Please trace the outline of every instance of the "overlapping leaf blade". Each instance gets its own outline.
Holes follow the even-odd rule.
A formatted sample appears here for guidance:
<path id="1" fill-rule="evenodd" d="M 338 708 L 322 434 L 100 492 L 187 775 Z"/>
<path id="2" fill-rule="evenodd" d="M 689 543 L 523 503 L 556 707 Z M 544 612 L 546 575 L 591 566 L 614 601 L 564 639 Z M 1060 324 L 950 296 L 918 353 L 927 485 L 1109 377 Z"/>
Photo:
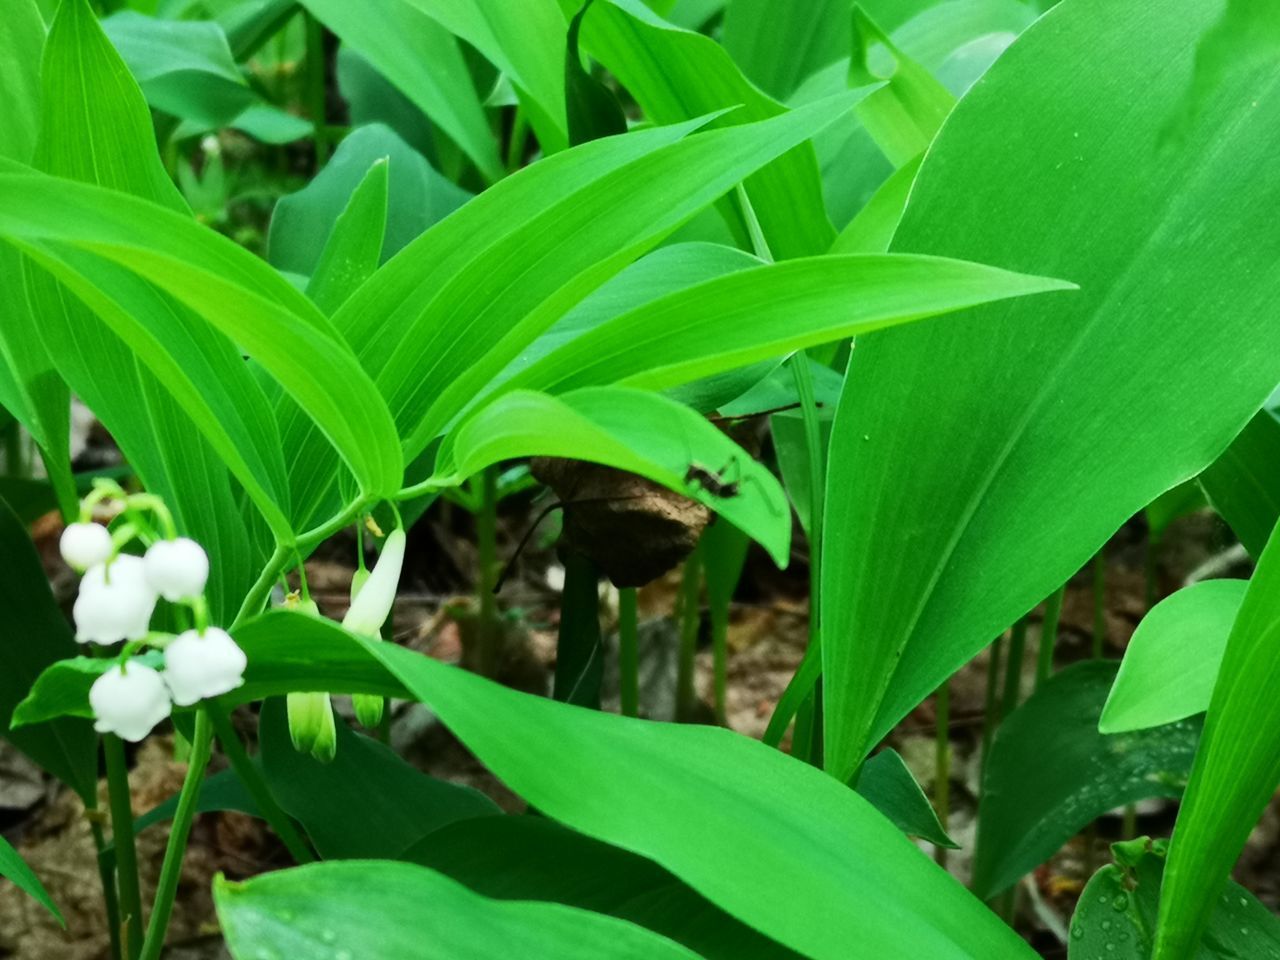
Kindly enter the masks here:
<path id="1" fill-rule="evenodd" d="M 1069 278 L 1082 286 L 1080 295 L 984 308 L 958 320 L 881 333 L 859 344 L 833 432 L 829 523 L 841 536 L 829 538 L 824 568 L 823 613 L 828 765 L 838 775 L 848 774 L 893 724 L 987 642 L 1080 568 L 1124 519 L 1213 460 L 1269 394 L 1280 374 L 1280 329 L 1268 319 L 1280 285 L 1269 266 L 1280 252 L 1266 209 L 1280 198 L 1280 177 L 1258 165 L 1280 145 L 1280 98 L 1269 79 L 1222 88 L 1198 125 L 1181 140 L 1163 135 L 1191 75 L 1193 43 L 1214 13 L 1182 0 L 1103 10 L 1094 0 L 1066 0 L 1022 36 L 951 114 L 917 179 L 893 249 L 951 255 Z M 992 127 L 1020 131 L 1013 143 L 991 141 Z M 1098 68 L 1080 71 L 1085 56 Z"/>

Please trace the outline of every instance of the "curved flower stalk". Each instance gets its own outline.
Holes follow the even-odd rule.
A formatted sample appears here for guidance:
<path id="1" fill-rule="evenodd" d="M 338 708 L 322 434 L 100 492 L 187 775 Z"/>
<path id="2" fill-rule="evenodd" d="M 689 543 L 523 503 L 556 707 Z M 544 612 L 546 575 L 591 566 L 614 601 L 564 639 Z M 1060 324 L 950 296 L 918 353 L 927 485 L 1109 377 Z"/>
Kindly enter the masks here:
<path id="1" fill-rule="evenodd" d="M 169 716 L 173 706 L 189 706 L 241 686 L 247 657 L 226 631 L 208 626 L 205 590 L 209 573 L 209 559 L 204 549 L 192 539 L 178 537 L 172 516 L 161 499 L 149 494 L 129 494 L 111 481 L 100 481 L 82 503 L 80 521 L 68 526 L 60 541 L 60 551 L 68 564 L 84 573 L 73 608 L 77 641 L 108 646 L 127 640 L 117 663 L 95 681 L 88 694 L 97 729 L 136 742 L 146 737 L 157 723 Z M 177 636 L 151 631 L 150 622 L 160 597 L 186 608 L 197 625 Z M 90 520 L 94 506 L 111 500 L 123 517 L 113 531 Z M 144 645 L 164 649 L 164 668 L 162 672 L 130 659 Z M 147 546 L 143 556 L 120 552 L 135 540 Z"/>
<path id="2" fill-rule="evenodd" d="M 406 537 L 403 527 L 397 527 L 387 536 L 377 563 L 362 584 L 353 577 L 353 593 L 351 605 L 341 624 L 346 630 L 380 640 L 381 630 L 391 613 L 399 583 L 405 553 Z M 376 727 L 382 721 L 383 697 L 356 693 L 352 698 L 358 721 L 367 728 Z"/>

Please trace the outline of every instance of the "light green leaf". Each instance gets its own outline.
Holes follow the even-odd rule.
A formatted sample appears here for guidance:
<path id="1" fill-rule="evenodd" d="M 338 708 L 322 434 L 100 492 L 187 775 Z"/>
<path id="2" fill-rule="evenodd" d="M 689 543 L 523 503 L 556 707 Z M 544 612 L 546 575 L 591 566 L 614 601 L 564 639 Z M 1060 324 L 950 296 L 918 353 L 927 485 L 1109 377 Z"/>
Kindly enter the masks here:
<path id="1" fill-rule="evenodd" d="M 345 342 L 336 337 L 321 313 L 272 269 L 225 238 L 159 206 L 99 188 L 31 174 L 4 173 L 0 175 L 0 233 L 19 241 L 99 309 L 102 278 L 133 274 L 172 295 L 256 359 L 320 426 L 370 496 L 388 496 L 399 488 L 403 474 L 397 435 L 382 399 Z M 170 354 L 164 382 L 174 384 L 181 373 Z M 124 271 L 94 269 L 102 261 L 120 266 Z M 192 405 L 199 399 L 188 392 L 181 398 Z M 128 320 L 123 310 L 112 319 Z M 165 362 L 158 354 L 147 362 Z"/>
<path id="2" fill-rule="evenodd" d="M 448 724 L 450 728 L 495 774 L 542 812 L 584 833 L 651 858 L 732 915 L 814 960 L 846 960 L 851 942 L 868 955 L 887 960 L 1032 958 L 1028 946 L 958 883 L 929 860 L 861 796 L 812 767 L 747 738 L 719 728 L 666 724 L 620 717 L 518 693 L 394 645 L 360 641 Z"/>
<path id="3" fill-rule="evenodd" d="M 504 174 L 497 145 L 456 38 L 408 0 L 366 0 L 358 5 L 345 0 L 303 0 L 303 5 L 340 38 L 372 63 L 468 155 L 488 181 L 496 181 Z"/>
<path id="4" fill-rule="evenodd" d="M 1192 136 L 1175 146 L 1160 134 L 1191 73 L 1194 41 L 1214 13 L 1189 0 L 1163 0 L 1121 8 L 1095 0 L 1066 0 L 1020 37 L 958 105 L 927 154 L 893 245 L 894 250 L 952 256 L 1071 279 L 1082 287 L 1078 295 L 987 307 L 946 323 L 916 325 L 866 338 L 856 348 L 833 432 L 828 522 L 840 535 L 827 539 L 822 599 L 827 765 L 836 776 L 848 775 L 896 722 L 999 633 L 1078 571 L 1120 525 L 1163 491 L 1198 473 L 1221 452 L 1280 380 L 1280 329 L 1268 319 L 1279 292 L 1268 209 L 1280 201 L 1280 171 L 1262 161 L 1280 149 L 1280 97 L 1267 78 L 1224 87 Z M 1017 128 L 1018 139 L 992 149 L 991 130 Z M 866 497 L 866 489 L 893 489 L 893 497 Z"/>
<path id="5" fill-rule="evenodd" d="M 568 24 L 556 0 L 520 0 L 519 4 L 504 0 L 406 0 L 482 53 L 508 77 L 521 95 L 521 100 L 545 153 L 554 153 L 567 146 L 564 65 Z"/>
<path id="6" fill-rule="evenodd" d="M 972 888 L 979 897 L 991 899 L 1051 857 L 1073 836 L 1106 811 L 1150 797 L 1176 797 L 1182 792 L 1199 736 L 1200 722 L 1185 720 L 1157 729 L 1106 736 L 1097 732 L 1098 718 L 1117 669 L 1113 662 L 1089 661 L 1075 664 L 1050 678 L 999 726 L 986 766 L 978 818 L 979 825 Z"/>
<path id="7" fill-rule="evenodd" d="M 388 160 L 384 158 L 373 164 L 352 195 L 347 205 L 336 221 L 306 290 L 307 294 L 326 315 L 331 315 L 362 284 L 375 272 L 380 262 L 388 212 Z"/>
<path id="8" fill-rule="evenodd" d="M 789 561 L 791 523 L 785 495 L 774 477 L 711 422 L 681 404 L 650 392 L 617 387 L 597 387 L 568 392 L 556 397 L 528 391 L 513 391 L 484 407 L 458 431 L 452 450 L 457 482 L 499 461 L 531 456 L 554 456 L 600 463 L 643 476 L 702 503 L 762 544 L 780 567 Z M 719 496 L 686 477 L 691 464 L 717 472 L 727 481 L 741 484 L 735 496 Z"/>
<path id="9" fill-rule="evenodd" d="M 14 249 L 0 246 L 0 316 L 6 319 L 0 326 L 0 404 L 22 423 L 40 447 L 48 473 L 58 483 L 63 510 L 72 510 L 74 498 L 65 479 L 69 474 L 69 392 L 52 363 L 39 336 L 23 286 L 21 257 Z M 0 90 L 5 91 L 7 107 L 0 115 L 0 157 L 27 163 L 33 157 L 40 120 L 41 87 L 40 68 L 45 39 L 45 24 L 33 0 L 17 0 L 0 20 Z"/>
<path id="10" fill-rule="evenodd" d="M 853 20 L 853 55 L 850 63 L 849 84 L 856 87 L 884 80 L 886 85 L 872 93 L 857 109 L 858 118 L 893 166 L 900 167 L 925 151 L 955 102 L 955 98 L 923 67 L 905 54 L 860 6 L 855 5 Z M 873 50 L 885 50 L 893 63 L 886 74 L 871 62 Z"/>
<path id="11" fill-rule="evenodd" d="M 911 188 L 923 159 L 923 155 L 904 164 L 892 173 L 836 238 L 831 249 L 831 254 L 882 253 L 888 251 L 906 205 Z"/>
<path id="12" fill-rule="evenodd" d="M 680 942 L 707 960 L 802 960 L 798 955 L 723 912 L 663 868 L 640 856 L 586 836 L 538 815 L 523 815 L 464 820 L 438 830 L 404 853 L 401 859 L 427 866 L 461 882 L 478 893 L 499 899 L 552 901 L 625 919 Z"/>
<path id="13" fill-rule="evenodd" d="M 1232 625 L 1239 611 L 1248 586 L 1245 580 L 1210 580 L 1187 586 L 1161 601 L 1140 622 L 1125 651 L 1123 662 L 1099 721 L 1099 731 L 1108 734 L 1148 728 L 1189 717 L 1207 710 Z"/>
<path id="14" fill-rule="evenodd" d="M 744 77 L 725 50 L 709 38 L 668 24 L 637 0 L 598 0 L 587 13 L 581 39 L 588 52 L 601 61 L 635 98 L 650 119 L 659 124 L 675 123 L 736 107 L 718 123 L 722 125 L 750 123 L 781 115 L 786 108 L 761 92 Z M 774 256 L 779 259 L 822 253 L 829 248 L 835 234 L 826 213 L 813 147 L 803 143 L 782 154 L 746 180 L 746 189 Z M 740 214 L 724 206 L 741 239 L 747 238 Z"/>
<path id="15" fill-rule="evenodd" d="M 767 0 L 734 0 L 727 9 L 722 28 L 722 42 L 746 76 L 771 96 L 784 100 L 791 95 L 802 80 L 816 69 L 847 56 L 850 42 L 850 24 L 852 3 L 848 0 L 796 0 L 783 4 Z"/>
<path id="16" fill-rule="evenodd" d="M 213 560 L 207 592 L 213 616 L 221 619 L 240 602 L 259 546 L 240 519 L 241 503 L 229 471 L 178 403 L 139 360 L 133 347 L 31 259 L 26 259 L 23 278 L 11 277 L 2 286 L 25 289 L 30 309 L 14 316 L 26 325 L 26 337 L 38 337 L 59 374 L 98 416 L 147 488 L 168 500 L 180 530 L 203 544 Z M 41 129 L 34 160 L 43 171 L 143 197 L 187 216 L 189 212 L 157 156 L 150 112 L 141 93 L 84 0 L 68 0 L 60 5 L 46 44 L 42 72 Z M 171 342 L 196 339 L 191 351 L 221 370 L 226 382 L 214 384 L 215 393 L 245 377 L 233 346 L 173 303 L 133 279 L 143 310 Z M 243 437 L 249 461 L 256 451 L 266 464 L 279 453 L 271 448 L 269 412 L 256 405 L 251 383 L 242 396 L 245 417 L 265 426 Z M 66 406 L 59 400 L 46 408 L 65 438 Z M 256 501 L 269 512 L 275 499 L 258 485 Z M 106 288 L 131 279 L 118 271 L 101 282 Z M 141 323 L 132 306 L 118 311 L 127 323 Z M 90 289 L 101 302 L 111 299 L 104 286 Z M 251 470 L 242 473 L 245 489 L 256 489 Z M 52 443 L 55 457 L 67 450 L 66 440 Z"/>
<path id="17" fill-rule="evenodd" d="M 1155 960 L 1180 960 L 1194 950 L 1208 924 L 1211 912 L 1248 837 L 1280 782 L 1280 699 L 1275 694 L 1280 676 L 1280 536 L 1273 533 L 1260 559 L 1231 630 L 1211 698 L 1200 748 L 1173 834 L 1160 905 L 1160 921 L 1154 955 Z"/>
<path id="18" fill-rule="evenodd" d="M 810 488 L 810 461 L 803 415 L 793 410 L 772 415 L 770 419 L 770 428 L 779 469 L 788 496 L 794 506 L 799 521 L 808 536 L 810 528 L 810 509 L 812 501 L 812 492 Z M 819 412 L 819 440 L 823 451 L 828 450 L 832 423 L 832 411 L 828 409 Z"/>
<path id="19" fill-rule="evenodd" d="M 973 263 L 894 255 L 841 257 L 812 257 L 742 270 L 688 287 L 617 316 L 556 350 L 509 381 L 509 388 L 527 387 L 558 392 L 588 385 L 616 382 L 651 389 L 663 389 L 799 349 L 1004 298 L 1072 288 L 1072 283 L 1016 274 Z"/>
<path id="20" fill-rule="evenodd" d="M 66 927 L 65 919 L 37 876 L 8 842 L 0 835 L 0 877 L 7 879 L 34 898 L 51 913 L 61 926 Z"/>
<path id="21" fill-rule="evenodd" d="M 1249 422 L 1216 461 L 1200 474 L 1200 482 L 1210 502 L 1254 558 L 1259 557 L 1280 517 L 1280 416 L 1270 401 Z"/>
<path id="22" fill-rule="evenodd" d="M 265 952 L 298 960 L 332 960 L 336 956 L 369 956 L 415 960 L 509 960 L 513 955 L 532 960 L 696 960 L 696 955 L 666 939 L 625 922 L 558 904 L 492 901 L 431 870 L 411 864 L 379 861 L 340 861 L 306 866 L 266 874 L 242 883 L 215 880 L 214 900 L 227 943 L 234 960 L 259 960 Z"/>

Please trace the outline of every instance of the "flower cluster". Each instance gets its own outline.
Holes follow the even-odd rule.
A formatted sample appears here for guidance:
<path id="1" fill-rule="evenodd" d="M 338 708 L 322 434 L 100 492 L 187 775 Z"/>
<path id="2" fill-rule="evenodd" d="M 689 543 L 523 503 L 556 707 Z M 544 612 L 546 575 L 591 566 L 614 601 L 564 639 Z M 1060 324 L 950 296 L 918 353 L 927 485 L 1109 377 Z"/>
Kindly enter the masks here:
<path id="1" fill-rule="evenodd" d="M 77 641 L 105 646 L 127 641 L 117 661 L 93 683 L 89 696 L 97 731 L 114 733 L 131 741 L 141 740 L 170 713 L 173 705 L 190 706 L 205 698 L 217 696 L 241 686 L 247 662 L 244 653 L 226 631 L 207 625 L 207 606 L 204 594 L 210 564 L 205 550 L 192 539 L 178 537 L 168 510 L 157 497 L 144 494 L 129 495 L 116 485 L 107 483 L 97 487 L 83 503 L 81 521 L 67 526 L 59 543 L 64 560 L 83 575 L 73 610 Z M 196 626 L 177 635 L 151 631 L 150 622 L 161 597 L 185 610 Z M 89 520 L 94 505 L 105 500 L 119 501 L 124 518 L 113 530 Z M 162 672 L 130 657 L 144 646 L 161 648 L 165 657 Z M 147 549 L 142 557 L 120 552 L 124 545 L 141 540 Z M 157 535 L 146 514 L 154 514 L 165 535 Z"/>

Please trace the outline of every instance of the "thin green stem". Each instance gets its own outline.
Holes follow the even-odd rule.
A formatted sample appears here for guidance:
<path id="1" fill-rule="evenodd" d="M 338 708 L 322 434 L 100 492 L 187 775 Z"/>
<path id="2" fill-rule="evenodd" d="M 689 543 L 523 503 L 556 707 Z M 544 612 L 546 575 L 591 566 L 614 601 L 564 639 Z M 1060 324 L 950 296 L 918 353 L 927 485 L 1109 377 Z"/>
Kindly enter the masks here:
<path id="1" fill-rule="evenodd" d="M 260 771 L 250 758 L 226 711 L 217 703 L 210 701 L 203 706 L 208 712 L 219 743 L 237 776 L 247 789 L 265 818 L 298 864 L 313 862 L 314 856 L 289 816 L 276 801 Z"/>
<path id="2" fill-rule="evenodd" d="M 196 812 L 197 803 L 206 768 L 210 759 L 213 736 L 213 727 L 207 707 L 201 707 L 197 712 L 190 759 L 173 820 L 150 918 L 146 939 L 140 960 L 158 960 L 162 950 L 178 886 L 187 843 Z"/>
<path id="3" fill-rule="evenodd" d="M 1065 585 L 1045 600 L 1045 612 L 1040 636 L 1035 684 L 1037 690 L 1052 674 L 1055 648 L 1065 591 Z"/>
<path id="4" fill-rule="evenodd" d="M 1145 545 L 1143 569 L 1144 577 L 1144 609 L 1148 611 L 1155 605 L 1158 588 L 1158 566 L 1159 560 L 1160 538 L 1149 534 Z"/>
<path id="5" fill-rule="evenodd" d="M 676 698 L 678 719 L 687 720 L 693 716 L 696 697 L 694 682 L 697 636 L 700 617 L 700 597 L 702 581 L 701 556 L 700 551 L 696 550 L 685 560 L 680 593 L 680 640 L 677 670 Z"/>
<path id="6" fill-rule="evenodd" d="M 638 600 L 636 588 L 624 588 L 619 591 L 619 670 L 621 711 L 624 716 L 637 717 L 639 710 L 638 656 Z"/>
<path id="7" fill-rule="evenodd" d="M 112 960 L 123 960 L 119 907 L 115 877 L 107 852 L 107 844 L 95 796 L 88 799 L 93 805 L 86 804 L 86 816 L 89 822 L 97 857 L 99 876 L 103 891 L 104 906 L 107 919 L 110 948 Z"/>
<path id="8" fill-rule="evenodd" d="M 1094 660 L 1103 658 L 1107 630 L 1106 617 L 1106 575 L 1107 571 L 1105 551 L 1105 547 L 1095 555 L 1092 566 L 1093 578 L 1093 629 L 1091 654 Z"/>
<path id="9" fill-rule="evenodd" d="M 509 174 L 517 171 L 523 164 L 529 133 L 529 125 L 523 110 L 517 106 L 513 117 L 511 133 L 506 156 L 506 169 Z"/>
<path id="10" fill-rule="evenodd" d="M 1027 627 L 1026 620 L 1022 618 L 1013 625 L 1004 678 L 1004 687 L 1001 708 L 1001 721 L 1017 708 L 1020 694 L 1022 666 L 1025 650 Z"/>
<path id="11" fill-rule="evenodd" d="M 327 133 L 327 62 L 324 49 L 324 29 L 322 24 L 308 11 L 305 15 L 306 25 L 306 57 L 308 109 L 313 123 L 313 133 L 316 169 L 323 167 L 329 156 L 329 143 Z"/>
<path id="12" fill-rule="evenodd" d="M 293 548 L 285 545 L 278 545 L 254 584 L 247 594 L 231 626 L 232 630 L 246 619 L 259 613 L 266 602 L 272 588 L 282 567 L 293 554 Z"/>
<path id="13" fill-rule="evenodd" d="M 142 911 L 134 828 L 134 820 L 126 759 L 123 744 L 116 735 L 106 734 L 102 739 L 108 787 L 108 794 L 112 823 L 112 838 L 116 856 L 122 948 L 122 955 L 130 960 L 137 957 L 142 947 Z"/>
<path id="14" fill-rule="evenodd" d="M 12 477 L 26 477 L 28 473 L 28 466 L 24 453 L 21 427 L 17 420 L 10 420 L 3 428 L 5 463 L 7 474 Z"/>
<path id="15" fill-rule="evenodd" d="M 346 506 L 327 521 L 299 535 L 293 545 L 285 545 L 285 550 L 295 550 L 305 557 L 319 544 L 343 528 L 352 524 L 369 503 L 367 499 L 361 497 Z"/>
<path id="16" fill-rule="evenodd" d="M 727 677 L 729 606 L 728 602 L 721 603 L 709 598 L 708 609 L 708 618 L 710 623 L 713 666 L 713 713 L 716 723 L 722 726 L 727 726 Z"/>
<path id="17" fill-rule="evenodd" d="M 950 767 L 951 753 L 950 730 L 950 696 L 949 681 L 945 681 L 938 689 L 936 697 L 936 728 L 935 745 L 936 773 L 934 785 L 934 797 L 937 816 L 944 832 L 948 829 L 950 802 Z M 942 846 L 937 846 L 935 852 L 936 863 L 946 868 L 948 850 Z"/>
<path id="18" fill-rule="evenodd" d="M 980 789 L 985 776 L 985 770 L 991 748 L 992 740 L 1000 718 L 998 697 L 1000 664 L 1004 641 L 1003 634 L 995 639 L 990 648 L 986 681 L 980 777 Z"/>
<path id="19" fill-rule="evenodd" d="M 494 587 L 498 573 L 496 541 L 497 491 L 498 470 L 491 465 L 482 471 L 480 508 L 476 515 L 479 572 L 477 589 L 479 610 L 477 672 L 486 677 L 494 677 L 497 671 L 500 638 L 496 598 Z"/>

